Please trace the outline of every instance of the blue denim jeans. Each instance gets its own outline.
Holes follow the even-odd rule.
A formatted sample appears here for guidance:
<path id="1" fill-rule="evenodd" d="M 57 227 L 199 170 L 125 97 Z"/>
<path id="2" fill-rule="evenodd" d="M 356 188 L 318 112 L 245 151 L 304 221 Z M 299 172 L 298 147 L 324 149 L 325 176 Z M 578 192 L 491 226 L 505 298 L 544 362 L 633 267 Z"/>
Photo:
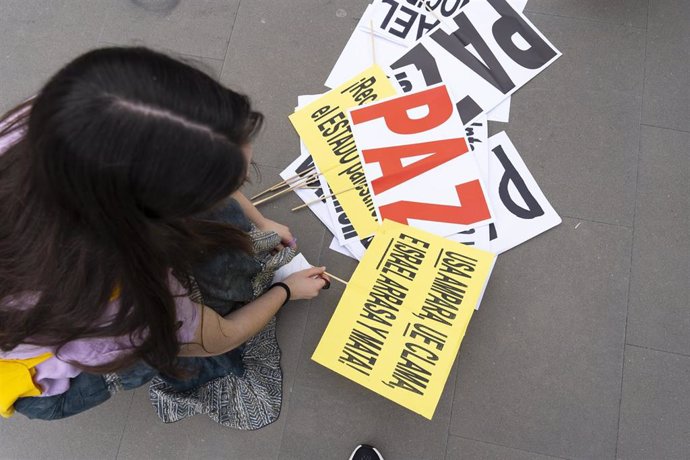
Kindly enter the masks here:
<path id="1" fill-rule="evenodd" d="M 21 398 L 16 401 L 14 406 L 16 411 L 32 419 L 52 420 L 64 418 L 77 414 L 101 404 L 110 398 L 112 394 L 107 382 L 103 375 L 82 373 L 71 380 L 69 389 L 64 393 L 54 396 Z M 180 358 L 180 366 L 191 375 L 185 379 L 177 379 L 165 377 L 166 381 L 178 391 L 187 391 L 209 381 L 229 374 L 242 375 L 244 371 L 242 360 L 242 346 L 223 355 L 205 358 Z M 117 373 L 119 389 L 128 390 L 142 386 L 158 375 L 157 371 L 144 363 L 140 363 Z"/>
<path id="2" fill-rule="evenodd" d="M 16 401 L 14 406 L 16 411 L 32 419 L 52 420 L 68 417 L 79 413 L 105 402 L 111 395 L 104 376 L 86 373 L 82 373 L 70 380 L 70 387 L 66 392 L 55 396 L 21 398 Z M 141 386 L 153 378 L 157 373 L 154 369 L 144 364 L 136 365 L 120 374 L 123 389 L 131 389 Z"/>

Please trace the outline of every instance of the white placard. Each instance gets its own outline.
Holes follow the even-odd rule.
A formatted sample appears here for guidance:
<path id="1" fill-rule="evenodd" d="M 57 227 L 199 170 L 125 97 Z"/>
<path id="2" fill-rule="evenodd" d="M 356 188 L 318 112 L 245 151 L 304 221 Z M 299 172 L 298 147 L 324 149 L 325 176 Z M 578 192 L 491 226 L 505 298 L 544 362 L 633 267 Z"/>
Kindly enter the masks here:
<path id="1" fill-rule="evenodd" d="M 473 152 L 483 178 L 488 178 L 489 163 L 488 152 L 489 152 L 488 135 L 488 124 L 486 116 L 480 116 L 471 123 L 465 126 L 465 136 L 467 139 L 469 147 Z"/>
<path id="2" fill-rule="evenodd" d="M 274 272 L 272 283 L 280 282 L 284 280 L 289 276 L 296 272 L 311 268 L 313 267 L 306 259 L 302 253 L 298 253 L 290 262 L 284 265 Z"/>
<path id="3" fill-rule="evenodd" d="M 313 202 L 309 208 L 317 217 L 332 233 L 336 232 L 335 227 L 326 204 L 321 201 L 314 201 L 324 196 L 324 191 L 320 189 L 302 188 L 295 188 L 293 191 L 297 194 L 300 199 L 306 203 Z M 315 165 L 309 153 L 303 143 L 301 143 L 301 155 L 296 159 L 281 172 L 280 176 L 284 179 L 292 178 Z M 320 184 L 318 180 L 313 180 L 307 185 L 311 187 L 318 187 Z"/>
<path id="4" fill-rule="evenodd" d="M 390 65 L 390 75 L 395 76 L 405 92 L 417 89 L 415 82 L 419 80 L 417 74 L 421 73 L 426 85 L 445 83 L 454 97 L 463 124 L 469 123 L 480 115 L 490 111 L 557 59 L 561 54 L 529 21 L 506 0 L 471 1 L 451 19 L 445 20 L 435 29 L 418 41 L 411 49 Z M 408 77 L 415 74 L 413 80 Z"/>
<path id="5" fill-rule="evenodd" d="M 439 23 L 439 18 L 453 17 L 469 0 L 428 0 L 427 4 L 432 11 L 428 11 L 422 4 L 412 4 L 405 0 L 375 0 L 367 8 L 359 21 L 325 82 L 325 86 L 333 88 L 369 67 L 375 60 L 380 66 L 388 66 L 408 50 L 415 42 Z M 510 96 L 487 114 L 490 121 L 509 122 Z M 526 0 L 510 0 L 512 5 L 521 12 L 524 8 Z M 424 87 L 423 80 L 415 85 L 419 88 Z"/>
<path id="6" fill-rule="evenodd" d="M 500 254 L 532 238 L 561 223 L 561 219 L 546 198 L 524 163 L 519 154 L 505 132 L 500 132 L 489 139 L 490 156 L 489 171 L 489 189 L 495 215 L 495 221 L 491 236 L 490 251 Z"/>
<path id="7" fill-rule="evenodd" d="M 330 243 L 329 248 L 335 251 L 352 258 L 356 260 L 361 260 L 364 255 L 371 240 L 371 237 L 367 238 L 364 240 L 351 241 L 344 245 L 340 245 L 337 239 L 334 237 Z"/>
<path id="8" fill-rule="evenodd" d="M 351 251 L 349 251 L 348 247 L 344 245 L 342 245 L 338 242 L 337 238 L 333 237 L 330 244 L 329 245 L 329 249 L 344 255 L 353 259 L 358 260 Z"/>
<path id="9" fill-rule="evenodd" d="M 486 116 L 481 116 L 465 127 L 465 133 L 469 144 L 474 153 L 480 172 L 486 190 L 490 190 L 489 175 L 489 146 L 488 125 Z M 448 239 L 485 250 L 491 250 L 489 235 L 490 225 L 475 228 L 447 236 Z"/>
<path id="10" fill-rule="evenodd" d="M 353 255 L 356 260 L 361 260 L 365 253 L 371 241 L 372 237 L 368 237 L 363 240 L 353 240 L 347 243 L 345 246 L 349 252 Z"/>
<path id="11" fill-rule="evenodd" d="M 490 239 L 490 225 L 484 226 L 447 236 L 448 239 L 481 249 L 489 251 L 492 251 Z"/>
<path id="12" fill-rule="evenodd" d="M 331 196 L 332 192 L 324 176 L 322 174 L 319 178 L 319 182 L 325 196 L 330 196 L 324 200 L 328 212 L 333 225 L 333 233 L 340 245 L 344 245 L 354 241 L 359 241 L 359 237 L 339 201 L 337 195 Z"/>
<path id="13" fill-rule="evenodd" d="M 502 102 L 497 105 L 497 106 L 486 113 L 488 120 L 493 121 L 507 123 L 509 122 L 511 102 L 511 97 L 509 96 Z"/>

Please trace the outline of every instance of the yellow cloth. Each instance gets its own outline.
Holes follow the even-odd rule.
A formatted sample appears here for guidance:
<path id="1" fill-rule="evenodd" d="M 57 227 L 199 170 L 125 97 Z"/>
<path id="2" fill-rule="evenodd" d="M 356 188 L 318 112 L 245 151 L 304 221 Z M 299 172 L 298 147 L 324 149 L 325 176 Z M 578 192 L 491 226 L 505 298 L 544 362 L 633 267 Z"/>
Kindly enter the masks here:
<path id="1" fill-rule="evenodd" d="M 42 390 L 34 383 L 33 378 L 36 373 L 35 366 L 52 357 L 53 353 L 46 353 L 39 356 L 26 359 L 0 359 L 0 416 L 7 418 L 11 417 L 14 412 L 14 404 L 18 398 L 26 397 L 41 396 Z M 119 284 L 114 288 L 109 300 L 113 301 L 118 299 L 121 291 Z"/>
<path id="2" fill-rule="evenodd" d="M 111 302 L 116 300 L 119 299 L 121 292 L 121 288 L 119 284 L 115 286 L 115 287 L 113 290 L 109 299 Z"/>
<path id="3" fill-rule="evenodd" d="M 19 360 L 6 360 L 0 359 L 0 416 L 7 418 L 11 417 L 14 412 L 14 404 L 17 399 L 23 397 L 39 396 L 42 392 L 40 388 L 34 383 L 33 378 L 36 373 L 35 366 L 48 359 L 53 356 L 50 352 L 33 358 Z"/>

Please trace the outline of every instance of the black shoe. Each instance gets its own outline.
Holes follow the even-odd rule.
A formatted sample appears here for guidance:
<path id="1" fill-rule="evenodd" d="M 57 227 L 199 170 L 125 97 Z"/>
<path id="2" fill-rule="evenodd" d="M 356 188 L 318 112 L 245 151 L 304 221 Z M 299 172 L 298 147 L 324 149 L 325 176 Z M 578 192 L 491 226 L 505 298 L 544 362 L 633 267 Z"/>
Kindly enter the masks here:
<path id="1" fill-rule="evenodd" d="M 379 451 L 373 447 L 365 444 L 361 444 L 353 452 L 349 460 L 383 460 L 383 458 Z"/>

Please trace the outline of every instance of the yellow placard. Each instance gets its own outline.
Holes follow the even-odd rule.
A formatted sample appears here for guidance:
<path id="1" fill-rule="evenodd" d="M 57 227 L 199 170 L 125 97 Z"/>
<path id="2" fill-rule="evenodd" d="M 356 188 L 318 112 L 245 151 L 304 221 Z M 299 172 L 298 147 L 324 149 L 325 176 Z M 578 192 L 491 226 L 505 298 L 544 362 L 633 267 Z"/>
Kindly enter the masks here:
<path id="1" fill-rule="evenodd" d="M 457 243 L 393 221 L 386 220 L 376 233 L 366 253 L 352 277 L 312 357 L 318 363 L 427 418 L 432 418 L 470 319 L 481 298 L 496 258 L 494 254 Z"/>
<path id="2" fill-rule="evenodd" d="M 377 216 L 356 145 L 350 127 L 348 109 L 396 95 L 396 91 L 380 67 L 375 64 L 349 81 L 330 91 L 308 105 L 294 112 L 289 118 L 311 154 L 317 167 L 324 175 L 333 193 L 337 195 L 338 200 L 360 239 L 369 236 L 375 232 L 378 226 Z"/>

